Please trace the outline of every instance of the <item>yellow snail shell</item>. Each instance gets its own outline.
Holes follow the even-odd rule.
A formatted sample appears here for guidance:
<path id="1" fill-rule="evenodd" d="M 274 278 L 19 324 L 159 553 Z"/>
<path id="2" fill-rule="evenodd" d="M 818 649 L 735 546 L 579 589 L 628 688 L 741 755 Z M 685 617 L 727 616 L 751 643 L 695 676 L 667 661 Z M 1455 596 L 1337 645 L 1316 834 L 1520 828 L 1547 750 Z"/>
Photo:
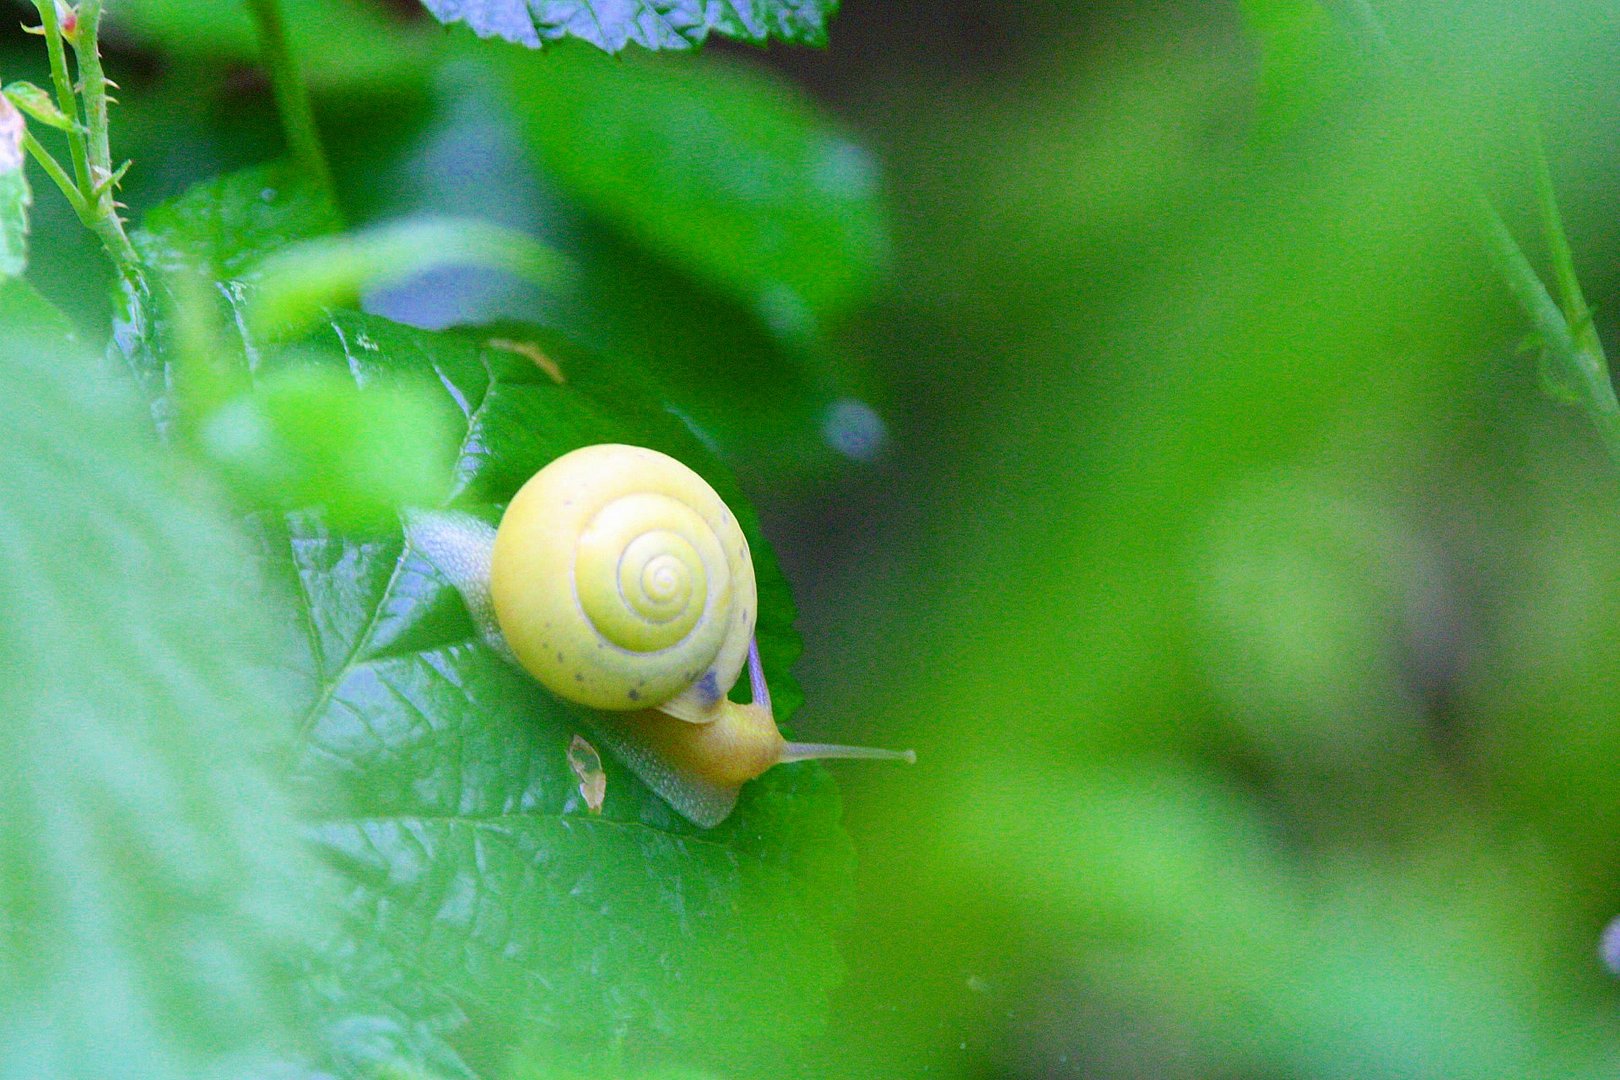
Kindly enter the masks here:
<path id="1" fill-rule="evenodd" d="M 605 444 L 575 450 L 545 467 L 520 489 L 503 516 L 494 546 L 491 576 L 495 613 L 505 638 L 523 666 L 553 693 L 592 708 L 620 711 L 656 707 L 688 719 L 703 719 L 737 680 L 746 661 L 758 606 L 754 572 L 746 538 L 720 496 L 695 472 L 667 455 L 639 447 Z"/>

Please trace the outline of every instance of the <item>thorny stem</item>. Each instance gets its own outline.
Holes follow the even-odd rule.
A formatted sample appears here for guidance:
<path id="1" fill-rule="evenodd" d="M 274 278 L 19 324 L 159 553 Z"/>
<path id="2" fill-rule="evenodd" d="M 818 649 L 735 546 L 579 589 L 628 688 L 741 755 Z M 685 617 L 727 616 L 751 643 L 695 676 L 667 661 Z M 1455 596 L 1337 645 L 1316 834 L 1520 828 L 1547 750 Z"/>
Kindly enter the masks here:
<path id="1" fill-rule="evenodd" d="M 113 175 L 109 133 L 107 82 L 99 54 L 99 30 L 104 0 L 82 0 L 79 11 L 79 43 L 76 50 L 83 89 L 88 143 L 89 186 L 82 192 L 94 218 L 92 226 L 109 250 L 123 265 L 133 264 L 137 259 L 117 211 L 114 184 L 108 182 Z"/>
<path id="2" fill-rule="evenodd" d="M 54 0 L 34 0 L 35 6 L 41 16 L 55 91 L 60 109 L 73 124 L 67 134 L 78 187 L 82 193 L 89 190 L 90 181 L 87 149 L 84 135 L 79 126 L 80 116 L 79 105 L 73 82 L 68 70 L 62 33 Z"/>
<path id="3" fill-rule="evenodd" d="M 40 15 L 59 106 L 72 124 L 66 133 L 75 174 L 71 179 L 45 148 L 29 135 L 25 145 L 56 185 L 62 189 L 79 218 L 101 241 L 120 268 L 127 268 L 138 260 L 117 212 L 109 139 L 107 83 L 99 55 L 99 26 L 105 0 L 83 0 L 78 13 L 78 32 L 73 43 L 81 85 L 76 88 L 69 73 L 65 45 L 55 0 L 33 0 Z M 81 122 L 80 94 L 83 98 L 85 122 Z"/>
<path id="4" fill-rule="evenodd" d="M 295 59 L 285 30 L 279 0 L 248 0 L 248 6 L 256 21 L 265 65 L 269 74 L 288 145 L 293 157 L 305 174 L 311 178 L 332 207 L 336 206 L 335 191 L 330 170 L 316 124 L 308 89 Z"/>

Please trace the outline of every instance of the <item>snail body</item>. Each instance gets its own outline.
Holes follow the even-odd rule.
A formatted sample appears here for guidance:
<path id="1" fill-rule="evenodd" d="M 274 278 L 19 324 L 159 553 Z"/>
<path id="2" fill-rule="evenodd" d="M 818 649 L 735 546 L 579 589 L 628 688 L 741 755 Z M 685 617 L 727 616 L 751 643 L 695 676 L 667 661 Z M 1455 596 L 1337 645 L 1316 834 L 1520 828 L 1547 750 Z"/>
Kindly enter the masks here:
<path id="1" fill-rule="evenodd" d="M 915 760 L 912 754 L 862 748 L 789 743 L 776 726 L 754 636 L 758 607 L 754 571 L 746 539 L 731 510 L 699 475 L 673 458 L 647 448 L 605 443 L 569 452 L 541 469 L 515 494 L 497 529 L 466 513 L 417 511 L 407 516 L 407 537 L 461 593 L 484 640 L 554 694 L 586 709 L 599 736 L 639 778 L 692 822 L 710 828 L 731 813 L 741 785 L 779 763 L 813 758 L 850 757 Z M 726 696 L 747 666 L 753 700 L 743 705 Z"/>

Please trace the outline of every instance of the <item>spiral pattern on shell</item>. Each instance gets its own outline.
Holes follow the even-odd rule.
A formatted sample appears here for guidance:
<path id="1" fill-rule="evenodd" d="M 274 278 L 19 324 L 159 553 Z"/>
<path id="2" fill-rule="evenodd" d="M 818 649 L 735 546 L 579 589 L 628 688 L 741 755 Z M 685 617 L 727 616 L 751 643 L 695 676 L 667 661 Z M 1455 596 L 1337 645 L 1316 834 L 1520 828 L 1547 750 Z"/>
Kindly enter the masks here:
<path id="1" fill-rule="evenodd" d="M 714 706 L 736 680 L 745 661 L 758 602 L 748 545 L 733 515 L 710 486 L 688 467 L 658 451 L 616 444 L 583 447 L 553 461 L 523 486 L 507 509 L 496 536 L 491 575 L 495 611 L 501 630 L 519 660 L 542 684 L 560 696 L 597 709 L 628 710 L 663 706 L 679 699 L 690 713 Z"/>

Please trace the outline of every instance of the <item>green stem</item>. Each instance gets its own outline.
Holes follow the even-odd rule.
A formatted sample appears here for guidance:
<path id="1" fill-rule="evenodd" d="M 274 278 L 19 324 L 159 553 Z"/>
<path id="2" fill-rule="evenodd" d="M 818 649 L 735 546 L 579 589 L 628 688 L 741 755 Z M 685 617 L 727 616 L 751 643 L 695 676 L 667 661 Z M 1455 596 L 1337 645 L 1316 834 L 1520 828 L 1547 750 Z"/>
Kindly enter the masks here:
<path id="1" fill-rule="evenodd" d="M 111 170 L 111 163 L 106 80 L 99 53 L 99 27 L 103 5 L 102 0 L 82 0 L 80 11 L 81 48 L 76 49 L 82 85 L 89 162 L 93 181 L 100 183 Z"/>
<path id="2" fill-rule="evenodd" d="M 1563 307 L 1554 299 L 1486 193 L 1475 183 L 1470 194 L 1477 222 L 1494 265 L 1534 327 L 1540 343 L 1590 419 L 1611 458 L 1620 466 L 1620 411 L 1606 356 L 1576 275 L 1572 253 L 1565 233 L 1539 129 L 1532 121 L 1529 125 L 1536 162 L 1536 183 L 1543 226 Z M 1364 0 L 1348 0 L 1353 13 L 1376 52 L 1391 62 L 1398 74 L 1409 71 L 1372 7 Z"/>
<path id="3" fill-rule="evenodd" d="M 91 185 L 82 192 L 94 218 L 90 225 L 117 260 L 124 265 L 136 263 L 137 257 L 119 217 L 114 186 L 110 181 L 113 175 L 108 110 L 107 82 L 99 54 L 99 30 L 104 0 L 82 0 L 79 10 L 79 44 L 76 49 L 85 107 L 88 163 Z"/>
<path id="4" fill-rule="evenodd" d="M 331 206 L 336 207 L 335 190 L 326 156 L 315 121 L 313 109 L 307 86 L 294 57 L 286 32 L 278 0 L 248 0 L 248 6 L 256 21 L 265 65 L 269 73 L 288 145 L 295 160 L 304 172 L 312 178 Z"/>
<path id="5" fill-rule="evenodd" d="M 1601 345 L 1594 349 L 1584 348 L 1568 320 L 1525 255 L 1498 212 L 1483 193 L 1475 191 L 1474 204 L 1479 225 L 1495 265 L 1534 327 L 1543 348 L 1547 350 L 1552 361 L 1560 366 L 1572 386 L 1581 388 L 1580 401 L 1612 459 L 1620 465 L 1620 400 L 1617 400 Z"/>
<path id="6" fill-rule="evenodd" d="M 1591 312 L 1585 300 L 1574 265 L 1573 253 L 1566 234 L 1539 125 L 1532 119 L 1529 124 L 1535 171 L 1535 181 L 1544 232 L 1564 314 L 1576 341 L 1582 349 L 1602 357 L 1603 349 L 1593 324 Z"/>
<path id="7" fill-rule="evenodd" d="M 31 133 L 24 131 L 24 147 L 64 194 L 80 219 L 88 227 L 91 223 L 91 213 L 73 180 L 45 147 L 41 145 Z"/>
<path id="8" fill-rule="evenodd" d="M 91 184 L 87 148 L 84 135 L 79 126 L 80 116 L 79 105 L 67 64 L 64 44 L 54 0 L 33 0 L 41 17 L 54 86 L 60 109 L 73 123 L 67 134 L 74 170 L 81 193 L 89 193 Z"/>

